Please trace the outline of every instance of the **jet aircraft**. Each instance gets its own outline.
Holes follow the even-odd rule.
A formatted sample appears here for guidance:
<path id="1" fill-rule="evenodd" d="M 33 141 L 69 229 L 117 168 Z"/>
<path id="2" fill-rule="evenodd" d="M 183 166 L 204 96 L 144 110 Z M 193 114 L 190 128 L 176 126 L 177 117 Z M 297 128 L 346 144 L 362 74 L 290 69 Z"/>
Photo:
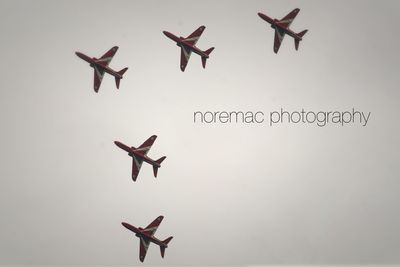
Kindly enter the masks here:
<path id="1" fill-rule="evenodd" d="M 163 216 L 159 216 L 151 223 L 145 228 L 136 228 L 136 227 L 122 221 L 122 225 L 126 228 L 135 233 L 136 237 L 140 238 L 140 251 L 139 258 L 141 262 L 143 262 L 145 258 L 150 242 L 154 243 L 160 246 L 160 250 L 162 258 L 164 258 L 165 250 L 168 246 L 168 244 L 171 240 L 173 237 L 169 237 L 163 241 L 160 240 L 154 237 L 154 235 L 158 227 L 163 219 Z"/>
<path id="2" fill-rule="evenodd" d="M 295 49 L 298 50 L 299 44 L 299 43 L 308 30 L 305 30 L 298 33 L 296 33 L 289 29 L 290 26 L 293 21 L 297 15 L 299 13 L 300 9 L 296 8 L 283 18 L 281 20 L 275 19 L 273 19 L 262 13 L 258 13 L 259 16 L 264 20 L 269 23 L 270 23 L 272 28 L 275 29 L 274 46 L 274 52 L 277 53 L 280 47 L 282 41 L 286 33 L 287 34 L 294 38 L 295 45 Z"/>
<path id="3" fill-rule="evenodd" d="M 89 63 L 92 68 L 94 68 L 94 90 L 97 94 L 103 78 L 105 72 L 115 77 L 116 87 L 119 88 L 120 79 L 122 79 L 124 74 L 128 68 L 125 68 L 119 71 L 118 72 L 108 67 L 108 66 L 119 47 L 115 46 L 108 51 L 100 58 L 98 59 L 94 57 L 92 58 L 80 52 L 75 53 L 78 57 L 84 60 Z"/>
<path id="4" fill-rule="evenodd" d="M 164 156 L 155 161 L 151 159 L 147 156 L 147 154 L 157 137 L 158 136 L 154 135 L 149 138 L 141 145 L 137 148 L 133 147 L 130 147 L 118 141 L 113 142 L 119 147 L 129 153 L 127 154 L 132 157 L 133 162 L 132 163 L 132 177 L 133 181 L 136 181 L 138 175 L 143 161 L 148 163 L 152 165 L 153 167 L 154 176 L 157 177 L 158 168 L 162 167 L 160 166 L 161 162 L 167 157 Z"/>
<path id="5" fill-rule="evenodd" d="M 204 30 L 206 26 L 201 26 L 186 38 L 182 37 L 178 37 L 171 33 L 167 31 L 162 31 L 166 36 L 176 42 L 177 46 L 181 47 L 181 54 L 180 65 L 181 71 L 184 71 L 186 67 L 192 52 L 193 52 L 201 56 L 203 68 L 206 66 L 206 61 L 209 57 L 210 53 L 214 50 L 214 46 L 205 51 L 201 50 L 195 46 L 197 42 Z"/>

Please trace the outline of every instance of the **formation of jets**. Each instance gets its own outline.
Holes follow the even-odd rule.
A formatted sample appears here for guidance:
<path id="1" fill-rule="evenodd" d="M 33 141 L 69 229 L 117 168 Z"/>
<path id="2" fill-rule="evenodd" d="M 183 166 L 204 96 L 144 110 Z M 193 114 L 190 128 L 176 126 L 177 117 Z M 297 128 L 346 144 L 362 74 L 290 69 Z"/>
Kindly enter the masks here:
<path id="1" fill-rule="evenodd" d="M 162 31 L 166 36 L 175 42 L 177 46 L 181 48 L 180 65 L 180 70 L 184 73 L 192 52 L 197 54 L 201 57 L 203 69 L 206 67 L 206 62 L 214 48 L 214 46 L 204 51 L 195 46 L 206 27 L 205 26 L 201 26 L 187 37 L 179 37 L 167 31 Z M 76 55 L 90 64 L 90 66 L 94 68 L 94 91 L 98 92 L 105 72 L 115 77 L 116 87 L 119 88 L 120 81 L 128 68 L 124 68 L 119 71 L 115 71 L 108 66 L 118 49 L 118 47 L 114 46 L 101 57 L 98 59 L 94 57 L 92 58 L 80 52 L 76 52 Z M 284 37 L 286 34 L 294 38 L 295 45 L 295 49 L 298 50 L 299 44 L 303 37 L 307 32 L 309 30 L 304 30 L 298 33 L 296 33 L 289 28 L 291 24 L 299 12 L 300 8 L 296 8 L 287 15 L 281 19 L 273 19 L 262 13 L 258 13 L 258 16 L 270 24 L 275 31 L 273 50 L 276 54 L 278 52 Z"/>
<path id="2" fill-rule="evenodd" d="M 140 239 L 140 243 L 139 258 L 142 263 L 145 258 L 150 243 L 154 243 L 160 247 L 161 257 L 164 258 L 165 250 L 168 246 L 168 243 L 174 238 L 171 236 L 166 239 L 162 241 L 153 236 L 164 217 L 163 216 L 159 216 L 145 228 L 137 228 L 134 226 L 124 222 L 121 224 L 126 228 L 135 233 L 135 236 Z"/>
<path id="3" fill-rule="evenodd" d="M 214 48 L 214 46 L 204 51 L 195 46 L 205 29 L 205 26 L 201 26 L 187 37 L 179 37 L 167 31 L 162 31 L 166 36 L 175 42 L 177 46 L 181 48 L 180 65 L 181 72 L 184 72 L 192 52 L 199 55 L 201 57 L 203 69 L 206 67 L 206 62 Z M 147 155 L 157 137 L 156 135 L 152 135 L 141 145 L 137 148 L 128 146 L 118 141 L 114 142 L 116 146 L 127 152 L 132 159 L 132 172 L 131 176 L 134 182 L 137 179 L 143 162 L 150 164 L 153 168 L 154 177 L 157 177 L 157 172 L 166 157 L 164 156 L 156 160 L 150 159 Z M 119 47 L 115 46 L 98 59 L 94 57 L 92 58 L 80 52 L 76 52 L 77 56 L 90 64 L 94 71 L 94 91 L 98 93 L 104 74 L 107 73 L 114 76 L 117 89 L 119 88 L 120 82 L 128 68 L 124 68 L 118 72 L 108 67 Z M 164 217 L 159 216 L 145 228 L 138 227 L 122 222 L 123 226 L 133 232 L 140 240 L 140 247 L 139 258 L 142 263 L 144 260 L 150 243 L 154 243 L 160 246 L 161 257 L 164 257 L 165 251 L 173 237 L 172 236 L 162 241 L 156 238 L 154 235 Z M 298 50 L 299 44 L 307 30 L 296 33 L 289 28 L 295 18 L 300 10 L 297 8 L 281 19 L 273 19 L 262 13 L 257 15 L 270 24 L 275 31 L 273 51 L 277 53 L 286 34 L 294 38 L 295 45 L 295 49 Z"/>

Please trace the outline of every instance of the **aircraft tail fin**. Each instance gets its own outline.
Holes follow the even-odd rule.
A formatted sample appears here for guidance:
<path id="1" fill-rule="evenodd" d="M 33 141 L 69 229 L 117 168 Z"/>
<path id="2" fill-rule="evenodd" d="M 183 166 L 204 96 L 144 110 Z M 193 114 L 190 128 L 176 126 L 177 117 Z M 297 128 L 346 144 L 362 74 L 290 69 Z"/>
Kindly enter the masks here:
<path id="1" fill-rule="evenodd" d="M 164 161 L 166 157 L 164 156 L 160 158 L 161 159 L 156 160 L 156 163 L 159 165 L 153 165 L 153 168 L 154 176 L 157 177 L 158 168 L 159 168 L 161 163 L 163 162 L 161 161 Z"/>
<path id="2" fill-rule="evenodd" d="M 121 77 L 121 78 L 116 76 L 115 79 L 117 89 L 119 89 L 120 80 L 125 72 L 129 69 L 127 68 L 125 68 L 117 72 Z"/>
<path id="3" fill-rule="evenodd" d="M 294 39 L 295 43 L 295 49 L 298 50 L 299 44 L 301 39 L 298 39 L 296 38 Z M 306 34 L 308 30 L 305 30 L 297 34 L 300 38 L 301 38 Z"/>
<path id="4" fill-rule="evenodd" d="M 209 55 L 214 49 L 214 47 L 211 47 L 211 48 L 203 52 L 206 54 Z M 204 69 L 206 65 L 206 63 L 207 57 L 202 57 L 202 63 Z"/>
<path id="5" fill-rule="evenodd" d="M 165 252 L 165 250 L 166 246 L 160 246 L 160 250 L 162 258 L 164 258 Z M 163 241 L 162 242 L 166 245 L 171 241 L 173 237 L 172 236 L 168 238 Z"/>

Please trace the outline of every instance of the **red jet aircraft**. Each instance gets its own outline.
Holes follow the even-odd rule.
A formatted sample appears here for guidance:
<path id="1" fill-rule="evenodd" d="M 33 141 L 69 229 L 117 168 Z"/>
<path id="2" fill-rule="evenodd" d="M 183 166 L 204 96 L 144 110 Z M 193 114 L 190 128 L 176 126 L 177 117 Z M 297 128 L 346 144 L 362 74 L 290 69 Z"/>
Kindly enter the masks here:
<path id="1" fill-rule="evenodd" d="M 161 165 L 161 163 L 166 157 L 164 156 L 159 159 L 155 161 L 151 159 L 147 156 L 147 154 L 157 137 L 156 135 L 153 135 L 145 141 L 142 145 L 137 148 L 133 147 L 130 147 L 118 141 L 113 142 L 119 147 L 129 153 L 127 154 L 132 157 L 133 161 L 132 166 L 132 177 L 133 181 L 136 181 L 138 175 L 142 164 L 143 162 L 144 161 L 152 165 L 153 167 L 154 176 L 157 177 L 157 172 L 159 167 L 160 169 Z"/>
<path id="2" fill-rule="evenodd" d="M 141 262 L 143 262 L 145 258 L 150 242 L 152 242 L 160 246 L 160 250 L 162 258 L 164 258 L 165 250 L 168 246 L 168 244 L 171 240 L 173 237 L 169 237 L 163 241 L 160 240 L 154 237 L 154 235 L 159 225 L 163 219 L 163 216 L 159 216 L 150 224 L 145 228 L 137 228 L 127 223 L 123 222 L 122 223 L 123 226 L 135 233 L 136 236 L 140 238 L 140 253 L 139 258 Z"/>
<path id="3" fill-rule="evenodd" d="M 275 29 L 274 48 L 274 52 L 277 53 L 280 47 L 282 41 L 286 33 L 287 34 L 294 38 L 295 45 L 295 49 L 298 50 L 299 43 L 308 30 L 305 30 L 299 33 L 296 33 L 289 29 L 290 25 L 297 15 L 299 13 L 300 9 L 296 8 L 283 18 L 281 20 L 275 19 L 273 19 L 264 14 L 260 13 L 257 14 L 264 20 L 271 24 L 271 27 Z"/>
<path id="4" fill-rule="evenodd" d="M 90 66 L 94 68 L 94 90 L 97 94 L 103 78 L 105 72 L 115 77 L 116 87 L 119 88 L 120 79 L 123 79 L 122 75 L 125 73 L 128 68 L 125 68 L 117 72 L 108 67 L 108 66 L 119 47 L 115 46 L 108 51 L 99 59 L 94 57 L 92 58 L 79 52 L 76 52 L 76 55 L 90 64 Z"/>
<path id="5" fill-rule="evenodd" d="M 181 58 L 180 67 L 183 72 L 185 69 L 192 51 L 200 56 L 201 56 L 203 68 L 205 68 L 206 64 L 206 60 L 209 58 L 209 54 L 215 49 L 213 47 L 205 51 L 201 50 L 195 46 L 197 42 L 204 30 L 206 26 L 201 26 L 186 38 L 182 37 L 178 37 L 171 33 L 166 31 L 162 31 L 166 36 L 176 42 L 177 46 L 181 47 Z"/>

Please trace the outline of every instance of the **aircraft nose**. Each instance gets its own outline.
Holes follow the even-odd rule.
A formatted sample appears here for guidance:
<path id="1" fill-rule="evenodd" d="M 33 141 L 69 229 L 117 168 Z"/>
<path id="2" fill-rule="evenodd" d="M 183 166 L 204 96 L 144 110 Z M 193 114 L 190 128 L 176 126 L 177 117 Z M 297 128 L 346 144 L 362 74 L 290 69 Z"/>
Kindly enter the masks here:
<path id="1" fill-rule="evenodd" d="M 79 52 L 75 52 L 75 53 L 79 58 L 83 59 L 84 58 L 82 53 Z"/>
<path id="2" fill-rule="evenodd" d="M 128 224 L 124 222 L 120 223 L 126 228 L 128 228 Z"/>
<path id="3" fill-rule="evenodd" d="M 122 143 L 118 141 L 114 141 L 114 144 L 118 147 L 122 149 Z"/>
<path id="4" fill-rule="evenodd" d="M 168 38 L 173 39 L 173 35 L 169 32 L 167 31 L 163 31 L 163 34 L 168 37 Z"/>
<path id="5" fill-rule="evenodd" d="M 121 146 L 121 142 L 117 141 L 113 141 L 115 142 L 113 143 L 119 147 Z"/>

